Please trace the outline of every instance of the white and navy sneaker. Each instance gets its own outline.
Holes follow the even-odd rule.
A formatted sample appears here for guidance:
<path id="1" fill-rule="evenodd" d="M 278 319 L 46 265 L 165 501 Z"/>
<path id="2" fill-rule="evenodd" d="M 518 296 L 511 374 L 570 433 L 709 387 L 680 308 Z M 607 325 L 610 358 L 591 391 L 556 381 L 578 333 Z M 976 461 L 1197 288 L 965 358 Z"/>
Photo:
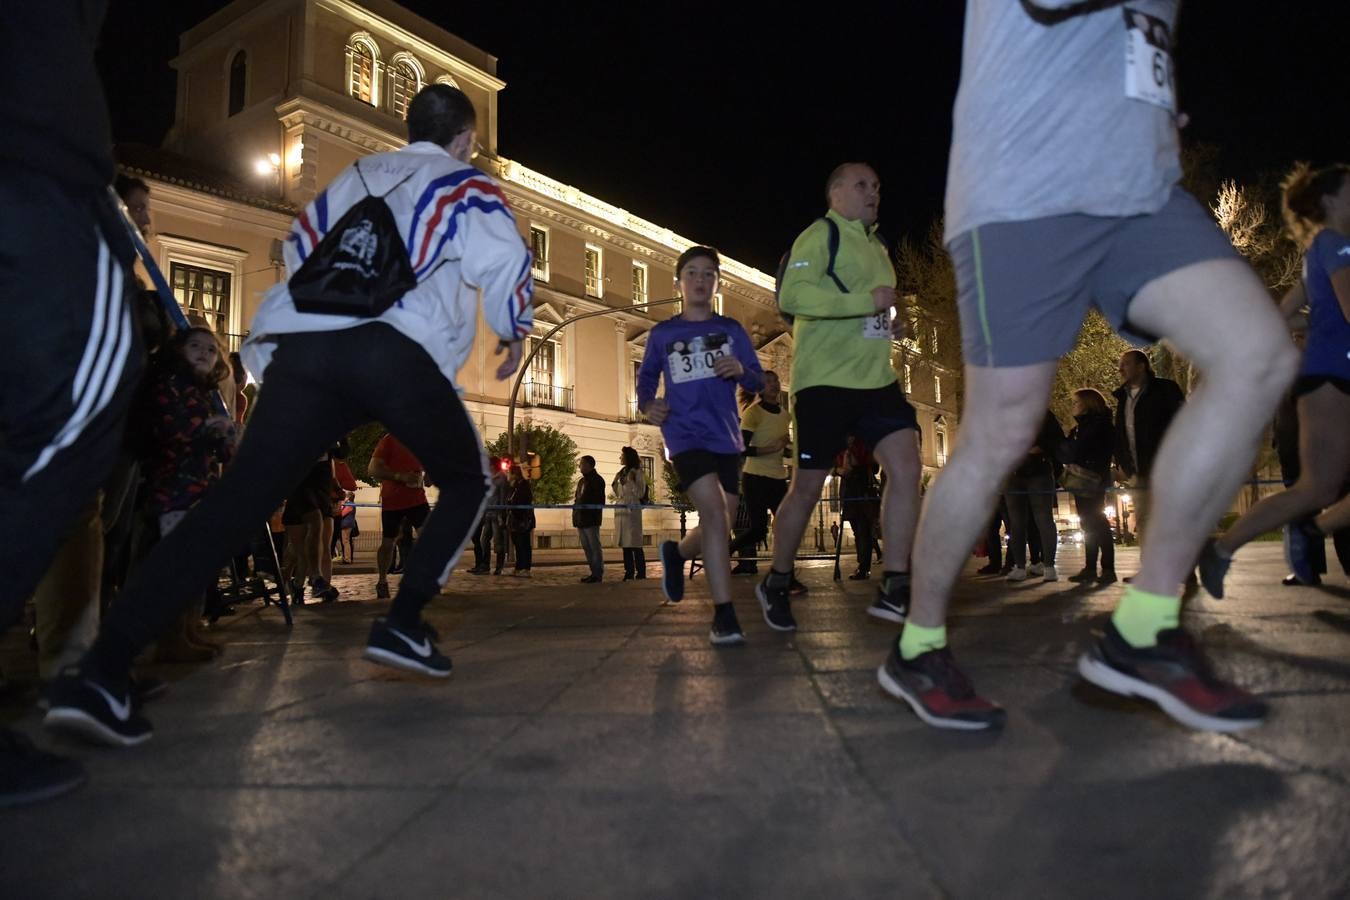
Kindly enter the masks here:
<path id="1" fill-rule="evenodd" d="M 666 540 L 660 546 L 660 555 L 663 568 L 661 582 L 663 594 L 670 603 L 677 603 L 682 600 L 684 592 L 684 574 L 683 569 L 685 560 L 680 555 L 678 542 L 671 540 Z"/>
<path id="2" fill-rule="evenodd" d="M 49 708 L 43 720 L 44 728 L 94 743 L 117 747 L 135 746 L 149 740 L 153 733 L 151 723 L 138 713 L 129 682 L 117 684 L 94 673 L 72 667 L 64 670 L 54 679 L 48 689 Z"/>
<path id="3" fill-rule="evenodd" d="M 440 653 L 433 642 L 437 637 L 435 630 L 428 624 L 421 621 L 415 626 L 409 628 L 392 626 L 383 617 L 373 623 L 364 656 L 368 660 L 404 670 L 437 678 L 446 678 L 451 675 L 452 665 L 451 660 Z"/>
<path id="4" fill-rule="evenodd" d="M 884 577 L 875 597 L 867 612 L 872 617 L 894 623 L 903 623 L 907 616 L 910 603 L 910 579 L 908 574 Z"/>
<path id="5" fill-rule="evenodd" d="M 711 644 L 715 646 L 722 646 L 743 644 L 745 639 L 732 603 L 714 604 L 714 615 L 709 637 Z"/>

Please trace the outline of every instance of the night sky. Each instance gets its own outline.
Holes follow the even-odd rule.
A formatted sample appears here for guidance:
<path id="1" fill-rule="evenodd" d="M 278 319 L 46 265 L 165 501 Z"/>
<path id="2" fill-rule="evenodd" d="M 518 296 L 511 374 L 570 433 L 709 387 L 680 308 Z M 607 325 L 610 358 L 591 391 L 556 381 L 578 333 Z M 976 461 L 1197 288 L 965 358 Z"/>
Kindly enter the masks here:
<path id="1" fill-rule="evenodd" d="M 500 58 L 498 74 L 509 84 L 500 99 L 499 149 L 502 154 L 769 272 L 797 232 L 823 209 L 822 186 L 830 167 L 848 158 L 873 161 L 883 180 L 882 231 L 890 238 L 921 233 L 941 211 L 951 110 L 958 78 L 963 4 L 954 0 L 905 0 L 888 4 L 806 5 L 792 14 L 786 4 L 730 12 L 731 4 L 465 4 L 406 0 L 402 5 Z M 1192 119 L 1184 138 L 1218 145 L 1221 174 L 1242 179 L 1284 168 L 1298 157 L 1320 162 L 1350 159 L 1349 2 L 1288 3 L 1191 0 L 1177 29 L 1180 102 Z M 184 0 L 155 8 L 114 0 L 99 55 L 118 141 L 157 144 L 172 123 L 175 78 L 167 63 L 177 52 L 177 34 L 226 4 L 220 0 Z"/>

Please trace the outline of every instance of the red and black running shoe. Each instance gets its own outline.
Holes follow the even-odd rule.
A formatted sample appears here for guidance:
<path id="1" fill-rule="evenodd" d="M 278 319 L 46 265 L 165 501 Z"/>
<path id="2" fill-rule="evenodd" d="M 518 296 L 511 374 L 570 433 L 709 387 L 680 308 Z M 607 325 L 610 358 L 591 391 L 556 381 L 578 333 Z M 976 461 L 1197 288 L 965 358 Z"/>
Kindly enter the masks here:
<path id="1" fill-rule="evenodd" d="M 890 655 L 877 672 L 878 683 L 889 695 L 906 702 L 924 722 L 934 727 L 964 730 L 982 730 L 1002 727 L 1007 716 L 1002 708 L 976 694 L 971 683 L 957 666 L 949 648 L 928 651 L 908 661 L 901 657 L 897 641 L 892 643 Z"/>
<path id="2" fill-rule="evenodd" d="M 1225 683 L 1214 675 L 1207 659 L 1195 640 L 1183 629 L 1169 629 L 1158 633 L 1156 647 L 1134 648 L 1120 634 L 1112 623 L 1108 622 L 1106 631 L 1079 659 L 1078 670 L 1087 681 L 1115 694 L 1140 697 L 1151 701 L 1179 723 L 1200 730 L 1230 732 L 1253 728 L 1263 723 L 1267 714 L 1266 704 L 1238 687 Z"/>

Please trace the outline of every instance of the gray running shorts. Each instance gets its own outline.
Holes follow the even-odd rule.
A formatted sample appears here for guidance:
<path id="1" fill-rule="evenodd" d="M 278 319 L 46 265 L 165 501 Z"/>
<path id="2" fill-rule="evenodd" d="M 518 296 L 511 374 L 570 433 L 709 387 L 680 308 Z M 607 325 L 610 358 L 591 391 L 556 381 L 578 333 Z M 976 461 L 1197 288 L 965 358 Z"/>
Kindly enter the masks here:
<path id="1" fill-rule="evenodd" d="M 1104 217 L 1074 214 L 984 225 L 959 234 L 949 245 L 956 276 L 964 358 L 967 364 L 985 367 L 1012 367 L 1056 360 L 1071 350 L 1089 306 L 1095 306 L 1118 333 L 1132 343 L 1149 344 L 1158 338 L 1130 328 L 1128 313 L 1131 299 L 1148 282 L 1194 263 L 1212 259 L 1241 258 L 1210 215 L 1189 193 L 1177 186 L 1162 209 L 1152 214 L 1123 217 Z"/>

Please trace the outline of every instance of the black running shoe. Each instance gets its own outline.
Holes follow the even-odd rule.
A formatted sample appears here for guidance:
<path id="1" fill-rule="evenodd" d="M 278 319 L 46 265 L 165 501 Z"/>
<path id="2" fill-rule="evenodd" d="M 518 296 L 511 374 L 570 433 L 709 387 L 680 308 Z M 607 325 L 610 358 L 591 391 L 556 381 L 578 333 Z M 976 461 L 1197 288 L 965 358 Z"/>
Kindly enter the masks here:
<path id="1" fill-rule="evenodd" d="M 796 578 L 795 575 L 791 578 L 789 589 L 790 595 L 795 596 L 806 594 L 809 590 L 807 586 Z"/>
<path id="2" fill-rule="evenodd" d="M 376 590 L 376 599 L 390 599 L 390 591 L 387 581 L 377 581 Z"/>
<path id="3" fill-rule="evenodd" d="M 949 648 L 945 647 L 923 653 L 911 660 L 904 660 L 899 651 L 898 641 L 892 641 L 890 653 L 877 672 L 878 683 L 886 693 L 907 703 L 921 720 L 934 727 L 961 730 L 982 730 L 1002 727 L 1007 716 L 1002 708 L 976 694 L 972 684 L 957 666 Z"/>
<path id="4" fill-rule="evenodd" d="M 44 727 L 50 730 L 72 735 L 92 743 L 123 747 L 139 745 L 150 739 L 153 732 L 151 723 L 139 714 L 129 683 L 116 684 L 96 674 L 72 667 L 62 671 L 52 682 L 48 689 L 49 708 L 44 719 Z"/>
<path id="5" fill-rule="evenodd" d="M 373 623 L 364 656 L 371 661 L 412 672 L 438 678 L 446 678 L 451 675 L 452 665 L 451 660 L 440 653 L 433 642 L 438 637 L 434 629 L 423 620 L 411 628 L 401 628 L 390 625 L 385 618 L 379 618 Z"/>
<path id="6" fill-rule="evenodd" d="M 735 576 L 752 575 L 758 575 L 757 563 L 750 561 L 739 561 L 731 571 L 731 575 Z"/>
<path id="7" fill-rule="evenodd" d="M 1178 722 L 1198 730 L 1232 732 L 1256 727 L 1265 721 L 1267 706 L 1254 696 L 1217 678 L 1213 673 L 1203 651 L 1184 629 L 1167 629 L 1157 634 L 1155 647 L 1134 648 L 1119 633 L 1112 622 L 1108 622 L 1105 633 L 1082 654 L 1078 663 L 1079 672 L 1088 681 L 1110 692 L 1125 696 L 1137 696 L 1151 701 Z"/>
<path id="8" fill-rule="evenodd" d="M 715 646 L 724 646 L 744 643 L 744 635 L 739 623 L 732 602 L 714 605 L 714 615 L 710 633 L 710 642 Z"/>
<path id="9" fill-rule="evenodd" d="M 0 728 L 0 808 L 21 806 L 57 797 L 75 789 L 86 781 L 85 769 L 78 761 L 40 750 L 25 736 L 8 728 Z"/>
<path id="10" fill-rule="evenodd" d="M 792 614 L 789 596 L 789 587 L 785 585 L 776 587 L 768 585 L 773 576 L 772 571 L 770 575 L 756 585 L 755 594 L 760 603 L 766 623 L 776 631 L 794 631 L 798 627 Z"/>
<path id="11" fill-rule="evenodd" d="M 682 600 L 684 593 L 684 560 L 680 554 L 678 542 L 671 540 L 667 540 L 660 545 L 660 555 L 663 568 L 662 572 L 661 585 L 664 596 L 669 602 L 677 603 Z"/>
<path id="12" fill-rule="evenodd" d="M 1213 538 L 1205 543 L 1197 564 L 1201 583 L 1214 599 L 1222 599 L 1224 595 L 1224 580 L 1231 563 L 1231 558 L 1225 558 L 1218 553 L 1217 543 Z"/>
<path id="13" fill-rule="evenodd" d="M 884 578 L 871 605 L 867 608 L 867 613 L 875 618 L 895 623 L 904 623 L 910 603 L 910 582 L 908 576 L 901 578 L 896 577 Z"/>
<path id="14" fill-rule="evenodd" d="M 340 591 L 322 578 L 312 578 L 309 583 L 312 596 L 325 604 L 334 602 L 340 597 Z"/>

